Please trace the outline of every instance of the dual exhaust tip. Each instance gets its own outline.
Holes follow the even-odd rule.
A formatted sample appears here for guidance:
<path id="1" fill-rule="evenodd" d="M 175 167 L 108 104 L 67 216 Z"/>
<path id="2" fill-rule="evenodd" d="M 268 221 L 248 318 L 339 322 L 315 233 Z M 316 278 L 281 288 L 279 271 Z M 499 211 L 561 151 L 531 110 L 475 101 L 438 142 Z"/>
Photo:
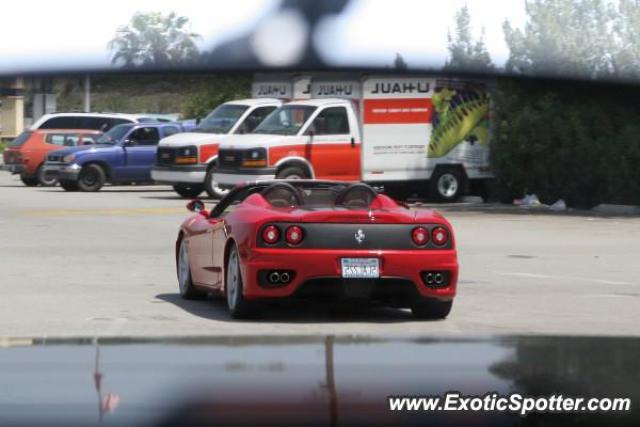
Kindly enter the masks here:
<path id="1" fill-rule="evenodd" d="M 267 279 L 270 285 L 288 284 L 291 281 L 292 277 L 291 273 L 287 271 L 272 271 L 267 274 Z"/>
<path id="2" fill-rule="evenodd" d="M 423 277 L 426 284 L 429 285 L 434 286 L 432 285 L 439 286 L 445 284 L 445 277 L 443 273 L 439 272 L 426 272 Z"/>

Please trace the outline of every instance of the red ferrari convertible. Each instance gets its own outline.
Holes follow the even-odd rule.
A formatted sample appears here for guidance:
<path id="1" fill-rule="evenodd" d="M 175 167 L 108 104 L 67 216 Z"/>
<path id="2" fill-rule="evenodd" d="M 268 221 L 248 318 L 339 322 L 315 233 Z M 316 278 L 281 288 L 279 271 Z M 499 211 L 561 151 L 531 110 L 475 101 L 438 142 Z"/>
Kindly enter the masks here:
<path id="1" fill-rule="evenodd" d="M 205 297 L 208 292 L 225 295 L 230 314 L 236 318 L 250 317 L 256 313 L 256 306 L 271 299 L 294 297 L 331 300 L 341 298 L 370 300 L 397 307 L 410 307 L 415 317 L 432 319 L 445 318 L 449 313 L 456 290 L 458 265 L 452 226 L 440 213 L 429 210 L 411 210 L 365 184 L 306 180 L 257 182 L 236 187 L 209 212 L 200 200 L 191 201 L 187 207 L 196 213 L 181 225 L 176 244 L 176 262 L 180 294 L 185 298 Z"/>

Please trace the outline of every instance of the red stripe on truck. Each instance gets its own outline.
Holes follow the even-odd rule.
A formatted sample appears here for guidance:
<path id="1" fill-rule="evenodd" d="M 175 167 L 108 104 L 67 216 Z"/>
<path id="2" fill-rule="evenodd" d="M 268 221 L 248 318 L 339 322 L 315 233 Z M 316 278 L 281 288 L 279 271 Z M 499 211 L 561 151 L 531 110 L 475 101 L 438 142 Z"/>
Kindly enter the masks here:
<path id="1" fill-rule="evenodd" d="M 431 123 L 432 110 L 433 110 L 431 98 L 405 98 L 401 99 L 364 99 L 364 124 L 395 124 L 418 123 Z"/>
<path id="2" fill-rule="evenodd" d="M 203 163 L 207 162 L 210 158 L 218 154 L 218 151 L 219 143 L 210 143 L 212 144 L 207 144 L 200 146 L 200 157 L 199 162 Z"/>

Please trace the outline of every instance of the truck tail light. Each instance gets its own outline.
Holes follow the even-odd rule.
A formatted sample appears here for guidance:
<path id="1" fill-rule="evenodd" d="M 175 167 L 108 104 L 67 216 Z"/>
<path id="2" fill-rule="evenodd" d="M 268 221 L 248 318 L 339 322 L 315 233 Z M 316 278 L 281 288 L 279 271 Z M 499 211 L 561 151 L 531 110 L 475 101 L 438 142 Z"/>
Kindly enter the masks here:
<path id="1" fill-rule="evenodd" d="M 415 244 L 419 246 L 422 246 L 428 243 L 429 239 L 429 231 L 424 227 L 417 227 L 412 230 L 412 239 Z"/>
<path id="2" fill-rule="evenodd" d="M 264 242 L 268 244 L 274 244 L 279 241 L 280 235 L 280 230 L 274 225 L 268 225 L 263 229 L 262 236 Z"/>
<path id="3" fill-rule="evenodd" d="M 438 227 L 433 228 L 431 234 L 433 243 L 438 246 L 441 246 L 447 243 L 449 238 L 448 231 L 443 227 L 438 226 Z"/>
<path id="4" fill-rule="evenodd" d="M 298 245 L 303 239 L 303 228 L 294 225 L 287 228 L 285 235 L 286 242 L 292 245 Z"/>

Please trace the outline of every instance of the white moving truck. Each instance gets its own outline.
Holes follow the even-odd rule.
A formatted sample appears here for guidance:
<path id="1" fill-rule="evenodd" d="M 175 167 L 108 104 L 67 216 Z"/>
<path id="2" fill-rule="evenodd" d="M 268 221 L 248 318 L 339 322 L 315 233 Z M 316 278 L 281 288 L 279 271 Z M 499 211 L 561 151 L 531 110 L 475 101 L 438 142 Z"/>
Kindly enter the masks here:
<path id="1" fill-rule="evenodd" d="M 245 134 L 252 131 L 261 121 L 286 100 L 308 97 L 309 79 L 304 77 L 282 79 L 263 79 L 255 81 L 252 85 L 252 98 L 232 101 L 220 105 L 201 121 L 195 129 L 190 132 L 173 135 L 161 140 L 158 146 L 156 163 L 151 172 L 151 177 L 155 182 L 173 185 L 174 190 L 183 197 L 192 198 L 198 196 L 204 189 L 212 197 L 221 197 L 228 191 L 219 187 L 213 179 L 212 170 L 217 161 L 219 144 L 230 136 Z"/>
<path id="2" fill-rule="evenodd" d="M 219 146 L 219 161 L 213 172 L 213 179 L 224 186 L 257 179 L 288 178 L 312 178 L 350 180 L 430 191 L 432 195 L 443 201 L 455 200 L 471 182 L 492 177 L 489 165 L 489 97 L 484 86 L 478 83 L 413 76 L 373 76 L 360 79 L 333 80 L 311 79 L 311 99 L 286 103 L 274 111 L 250 133 L 226 138 Z"/>

